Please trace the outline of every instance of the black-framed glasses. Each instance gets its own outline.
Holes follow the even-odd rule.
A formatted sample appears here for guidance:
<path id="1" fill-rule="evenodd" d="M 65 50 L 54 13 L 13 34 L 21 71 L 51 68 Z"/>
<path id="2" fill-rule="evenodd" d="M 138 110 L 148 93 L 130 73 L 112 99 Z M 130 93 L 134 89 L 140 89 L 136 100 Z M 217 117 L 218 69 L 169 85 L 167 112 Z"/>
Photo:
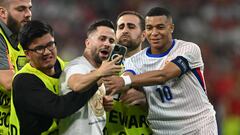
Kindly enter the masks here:
<path id="1" fill-rule="evenodd" d="M 35 52 L 39 54 L 44 54 L 44 53 L 46 49 L 46 47 L 49 51 L 53 51 L 51 50 L 55 49 L 56 45 L 56 42 L 55 41 L 51 41 L 49 42 L 45 45 L 40 45 L 32 49 L 27 49 L 34 52 Z"/>

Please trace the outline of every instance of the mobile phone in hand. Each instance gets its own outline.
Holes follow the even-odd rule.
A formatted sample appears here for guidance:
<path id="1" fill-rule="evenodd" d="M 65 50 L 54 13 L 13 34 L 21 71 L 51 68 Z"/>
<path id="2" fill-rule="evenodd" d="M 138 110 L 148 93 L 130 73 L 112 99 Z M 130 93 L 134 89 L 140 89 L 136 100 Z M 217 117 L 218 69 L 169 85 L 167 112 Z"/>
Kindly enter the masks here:
<path id="1" fill-rule="evenodd" d="M 110 61 L 117 57 L 117 56 L 122 55 L 122 57 L 118 62 L 117 60 L 116 65 L 121 65 L 126 54 L 127 50 L 127 48 L 126 47 L 119 44 L 115 44 L 109 56 L 108 60 Z"/>

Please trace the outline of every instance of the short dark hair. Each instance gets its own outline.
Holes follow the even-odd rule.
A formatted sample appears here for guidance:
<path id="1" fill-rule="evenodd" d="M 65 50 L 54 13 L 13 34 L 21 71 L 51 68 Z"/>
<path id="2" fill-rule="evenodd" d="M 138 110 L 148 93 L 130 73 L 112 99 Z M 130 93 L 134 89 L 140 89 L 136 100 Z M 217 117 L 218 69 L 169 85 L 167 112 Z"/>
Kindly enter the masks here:
<path id="1" fill-rule="evenodd" d="M 151 9 L 147 12 L 146 17 L 149 16 L 165 16 L 169 19 L 172 19 L 172 16 L 169 10 L 166 9 L 161 7 L 155 7 Z"/>
<path id="2" fill-rule="evenodd" d="M 138 17 L 140 21 L 140 26 L 141 30 L 144 30 L 145 28 L 145 20 L 143 16 L 139 13 L 135 11 L 124 11 L 120 13 L 117 18 L 117 22 L 119 19 L 119 18 L 125 15 L 134 15 Z"/>
<path id="3" fill-rule="evenodd" d="M 96 31 L 97 27 L 101 26 L 105 26 L 110 28 L 114 30 L 115 31 L 114 25 L 113 25 L 112 21 L 111 21 L 107 19 L 100 19 L 102 20 L 98 20 L 92 23 L 89 27 L 87 31 L 87 36 L 89 36 L 92 32 Z"/>
<path id="4" fill-rule="evenodd" d="M 31 20 L 33 21 L 30 21 L 23 26 L 20 30 L 19 37 L 20 44 L 21 44 L 24 50 L 27 50 L 31 43 L 37 38 L 39 38 L 43 36 L 44 35 L 49 33 L 50 35 L 54 37 L 54 33 L 52 27 L 48 24 L 44 22 L 36 20 Z"/>

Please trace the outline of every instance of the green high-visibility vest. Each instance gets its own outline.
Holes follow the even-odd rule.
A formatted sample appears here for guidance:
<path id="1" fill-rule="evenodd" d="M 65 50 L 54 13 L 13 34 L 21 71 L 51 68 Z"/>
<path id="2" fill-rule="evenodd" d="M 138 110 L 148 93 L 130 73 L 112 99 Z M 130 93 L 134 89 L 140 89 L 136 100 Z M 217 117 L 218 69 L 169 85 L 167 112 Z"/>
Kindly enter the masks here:
<path id="1" fill-rule="evenodd" d="M 59 78 L 54 78 L 47 75 L 40 71 L 35 68 L 34 68 L 28 63 L 16 74 L 27 73 L 32 74 L 36 76 L 41 80 L 42 80 L 45 85 L 49 90 L 58 95 L 59 93 Z M 13 98 L 11 98 L 11 107 L 10 124 L 9 131 L 10 135 L 20 135 L 20 127 L 21 129 L 19 122 L 14 105 Z M 52 133 L 57 130 L 57 123 L 55 119 L 53 119 L 53 122 L 50 128 L 46 131 L 40 134 L 43 135 L 48 135 L 51 133 Z M 65 65 L 65 64 L 59 57 L 58 60 L 60 63 L 62 71 Z M 11 96 L 13 95 L 12 93 Z"/>
<path id="2" fill-rule="evenodd" d="M 151 135 L 152 133 L 151 128 L 150 130 L 149 124 L 147 120 L 147 110 L 143 110 L 140 106 L 128 106 L 125 104 L 121 102 L 114 100 L 113 110 L 112 110 L 109 112 L 107 112 L 107 117 L 106 126 L 104 130 L 104 135 Z"/>
<path id="3" fill-rule="evenodd" d="M 9 92 L 3 88 L 4 87 L 0 85 L 0 100 L 1 98 L 0 107 L 0 134 L 7 135 L 8 133 L 9 122 L 10 110 L 10 92 Z M 16 72 L 22 68 L 27 62 L 27 60 L 21 45 L 19 44 L 18 43 L 17 49 L 13 48 L 4 32 L 3 31 L 1 27 L 0 28 L 0 33 L 3 38 L 4 38 L 6 45 L 7 43 L 8 55 L 9 59 L 14 68 L 15 73 Z"/>

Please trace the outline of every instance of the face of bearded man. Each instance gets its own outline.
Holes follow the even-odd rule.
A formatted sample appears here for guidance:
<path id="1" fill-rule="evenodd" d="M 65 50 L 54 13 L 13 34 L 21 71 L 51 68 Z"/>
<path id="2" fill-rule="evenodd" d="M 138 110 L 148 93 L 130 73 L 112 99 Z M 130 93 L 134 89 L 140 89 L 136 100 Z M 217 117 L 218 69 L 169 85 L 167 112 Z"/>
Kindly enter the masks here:
<path id="1" fill-rule="evenodd" d="M 18 23 L 18 21 L 13 18 L 10 14 L 8 14 L 7 27 L 14 33 L 18 33 L 20 29 L 21 25 L 22 24 Z"/>
<path id="2" fill-rule="evenodd" d="M 32 14 L 31 10 L 32 6 L 31 0 L 9 0 L 8 3 L 5 8 L 6 10 L 7 17 L 6 22 L 7 27 L 15 34 L 17 34 L 18 33 L 20 28 L 29 21 L 31 20 Z"/>

